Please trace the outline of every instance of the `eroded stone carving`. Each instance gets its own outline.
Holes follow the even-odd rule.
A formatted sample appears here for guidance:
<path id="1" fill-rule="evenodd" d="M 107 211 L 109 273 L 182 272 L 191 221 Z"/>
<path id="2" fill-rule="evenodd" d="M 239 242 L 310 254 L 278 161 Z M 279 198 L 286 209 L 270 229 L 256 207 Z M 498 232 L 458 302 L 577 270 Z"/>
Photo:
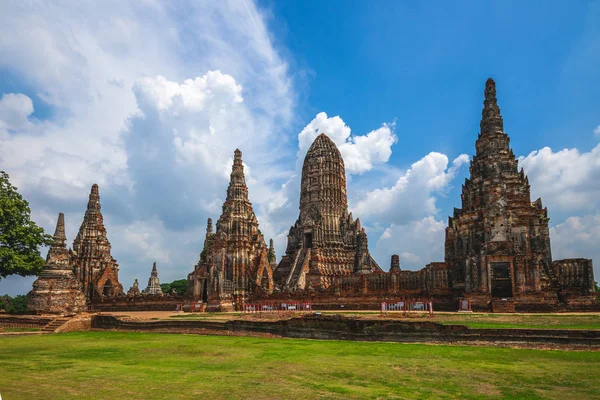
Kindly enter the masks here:
<path id="1" fill-rule="evenodd" d="M 118 278 L 118 265 L 116 261 L 111 255 L 111 245 L 107 238 L 107 233 L 103 222 L 98 185 L 94 184 L 91 189 L 87 209 L 82 223 L 73 244 L 72 260 L 76 277 L 81 282 L 84 294 L 88 302 L 94 299 L 111 298 L 123 295 L 123 289 Z"/>
<path id="2" fill-rule="evenodd" d="M 269 259 L 269 252 L 258 226 L 258 222 L 248 197 L 248 189 L 246 185 L 241 151 L 236 148 L 227 194 L 222 213 L 216 224 L 216 231 L 213 235 L 212 220 L 208 219 L 204 246 L 199 262 L 192 273 L 188 275 L 189 291 L 195 300 L 201 300 L 208 303 L 208 310 L 229 310 L 241 307 L 251 294 L 258 292 L 270 293 L 274 290 L 272 265 L 275 254 L 271 248 L 273 258 Z"/>
<path id="3" fill-rule="evenodd" d="M 383 272 L 369 254 L 366 232 L 348 211 L 344 162 L 336 145 L 326 134 L 322 133 L 315 140 L 307 152 L 302 169 L 300 208 L 300 214 L 295 224 L 289 230 L 286 252 L 275 271 L 275 280 L 282 289 L 289 291 L 321 288 L 325 289 L 336 283 L 336 278 L 345 276 L 378 273 Z"/>

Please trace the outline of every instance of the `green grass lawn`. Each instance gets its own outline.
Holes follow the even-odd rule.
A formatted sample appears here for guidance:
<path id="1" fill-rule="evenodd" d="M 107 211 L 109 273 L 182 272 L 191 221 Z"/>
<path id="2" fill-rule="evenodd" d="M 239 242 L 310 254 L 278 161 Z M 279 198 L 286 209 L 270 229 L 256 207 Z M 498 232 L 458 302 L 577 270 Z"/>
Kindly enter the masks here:
<path id="1" fill-rule="evenodd" d="M 36 332 L 42 330 L 39 328 L 0 328 L 0 332 Z"/>
<path id="2" fill-rule="evenodd" d="M 600 398 L 600 352 L 577 352 L 478 347 L 339 341 L 322 341 L 144 333 L 88 332 L 36 336 L 0 338 L 0 394 L 3 399 L 63 399 L 67 398 L 132 399 L 196 398 L 213 399 L 263 399 L 312 398 L 333 399 L 362 398 L 380 399 L 401 398 L 545 398 L 568 399 Z"/>
<path id="3" fill-rule="evenodd" d="M 571 329 L 600 330 L 600 315 L 596 314 L 580 314 L 576 315 L 564 314 L 507 314 L 479 313 L 477 314 L 439 314 L 434 316 L 435 321 L 445 324 L 461 324 L 466 325 L 472 328 L 523 328 L 546 329 Z"/>

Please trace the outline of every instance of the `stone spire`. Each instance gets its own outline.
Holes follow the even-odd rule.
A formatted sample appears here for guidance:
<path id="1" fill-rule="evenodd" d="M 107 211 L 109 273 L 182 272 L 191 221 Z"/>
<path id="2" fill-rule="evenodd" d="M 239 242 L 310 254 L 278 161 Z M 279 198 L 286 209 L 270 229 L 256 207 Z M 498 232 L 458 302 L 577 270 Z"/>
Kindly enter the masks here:
<path id="1" fill-rule="evenodd" d="M 47 263 L 55 260 L 53 259 L 62 254 L 68 254 L 66 243 L 66 238 L 64 222 L 64 213 L 59 213 L 58 219 L 55 231 L 53 238 L 53 243 L 50 248 L 47 255 Z"/>
<path id="2" fill-rule="evenodd" d="M 29 308 L 38 313 L 51 313 L 55 314 L 74 313 L 85 311 L 86 307 L 86 301 L 84 296 L 80 289 L 80 285 L 73 273 L 71 262 L 70 255 L 65 243 L 66 239 L 64 224 L 64 213 L 59 214 L 52 247 L 48 251 L 46 262 L 38 279 L 34 282 L 32 290 L 28 296 Z"/>
<path id="3" fill-rule="evenodd" d="M 448 264 L 454 287 L 463 287 L 466 292 L 476 292 L 509 298 L 511 293 L 533 291 L 538 290 L 541 284 L 540 274 L 551 275 L 551 258 L 547 215 L 540 202 L 531 203 L 529 184 L 526 175 L 518 170 L 518 161 L 509 146 L 510 140 L 503 127 L 503 120 L 497 103 L 495 82 L 489 78 L 485 85 L 483 109 L 479 135 L 476 141 L 476 153 L 470 164 L 470 175 L 463 184 L 461 198 L 463 207 L 455 208 L 446 231 L 445 260 Z M 510 259 L 514 264 L 509 271 L 502 269 L 506 281 L 493 282 L 495 274 L 501 274 L 493 271 L 492 264 L 498 268 L 502 260 L 507 266 Z M 506 291 L 496 291 L 504 284 Z"/>
<path id="4" fill-rule="evenodd" d="M 154 262 L 150 278 L 149 277 L 148 285 L 146 289 L 144 289 L 143 294 L 152 295 L 156 295 L 161 296 L 163 295 L 162 290 L 160 286 L 160 281 L 159 281 L 157 269 L 156 262 Z"/>
<path id="5" fill-rule="evenodd" d="M 101 210 L 99 191 L 98 185 L 94 184 L 91 189 L 88 203 L 84 218 L 74 242 L 73 249 L 77 254 L 81 254 L 84 251 L 81 245 L 83 241 L 89 238 L 96 237 L 97 241 L 102 244 L 103 250 L 106 250 L 107 247 L 110 252 L 110 244 L 106 236 L 106 230 L 103 223 L 103 217 Z"/>
<path id="6" fill-rule="evenodd" d="M 55 247 L 66 248 L 66 238 L 64 222 L 64 215 L 63 213 L 59 213 L 57 224 L 54 235 L 54 241 L 52 247 Z"/>
<path id="7" fill-rule="evenodd" d="M 248 201 L 248 189 L 246 185 L 244 173 L 244 169 L 242 159 L 242 152 L 237 148 L 234 153 L 234 158 L 231 175 L 230 176 L 230 182 L 229 186 L 227 190 L 227 201 L 235 200 L 239 200 Z"/>
<path id="8" fill-rule="evenodd" d="M 307 152 L 303 163 L 300 196 L 300 214 L 296 222 L 289 230 L 286 252 L 275 271 L 275 279 L 283 290 L 288 290 L 327 288 L 340 277 L 353 274 L 368 274 L 382 271 L 368 253 L 368 242 L 366 234 L 361 228 L 359 220 L 354 220 L 348 209 L 344 161 L 339 150 L 333 141 L 322 132 L 314 141 Z"/>
<path id="9" fill-rule="evenodd" d="M 484 107 L 482 111 L 482 118 L 480 124 L 480 135 L 483 135 L 503 132 L 503 120 L 500 113 L 500 109 L 497 103 L 496 92 L 496 86 L 495 81 L 490 77 L 486 82 L 484 93 Z"/>
<path id="10" fill-rule="evenodd" d="M 268 249 L 258 226 L 258 222 L 248 195 L 248 190 L 245 180 L 241 151 L 236 148 L 225 202 L 222 207 L 222 212 L 216 223 L 215 234 L 212 234 L 212 226 L 210 218 L 207 224 L 207 234 L 200 260 L 188 277 L 189 289 L 193 299 L 207 301 L 209 310 L 232 310 L 234 306 L 240 308 L 250 293 L 258 290 L 269 292 L 273 291 L 272 267 L 268 259 Z"/>
<path id="11" fill-rule="evenodd" d="M 104 225 L 101 210 L 99 190 L 98 185 L 94 184 L 91 188 L 89 199 L 83 221 L 73 244 L 74 270 L 77 278 L 82 283 L 84 293 L 89 301 L 94 297 L 112 297 L 122 295 L 124 290 L 118 280 L 118 265 L 111 255 L 111 245 L 107 237 L 107 232 Z"/>
<path id="12" fill-rule="evenodd" d="M 480 122 L 480 132 L 476 144 L 476 156 L 472 162 L 477 163 L 479 160 L 485 164 L 496 161 L 496 158 L 499 154 L 511 156 L 509 158 L 514 159 L 514 155 L 509 147 L 510 139 L 504 131 L 503 124 L 503 120 L 497 103 L 496 92 L 496 85 L 493 79 L 489 78 L 486 82 L 484 93 L 484 106 L 482 112 L 482 118 Z"/>
<path id="13" fill-rule="evenodd" d="M 270 264 L 274 267 L 277 265 L 276 262 L 276 256 L 273 239 L 270 239 L 269 244 L 268 256 Z"/>
<path id="14" fill-rule="evenodd" d="M 213 233 L 212 219 L 210 218 L 209 217 L 207 221 L 206 234 L 205 239 L 211 238 L 210 237 Z"/>
<path id="15" fill-rule="evenodd" d="M 391 263 L 389 272 L 395 273 L 399 273 L 401 270 L 400 263 L 400 259 L 399 255 L 395 254 L 394 253 L 391 257 Z"/>
<path id="16" fill-rule="evenodd" d="M 301 219 L 315 206 L 330 215 L 338 220 L 344 213 L 347 217 L 347 201 L 345 167 L 340 151 L 332 140 L 326 134 L 321 133 L 312 144 L 306 154 L 302 170 L 300 204 Z"/>

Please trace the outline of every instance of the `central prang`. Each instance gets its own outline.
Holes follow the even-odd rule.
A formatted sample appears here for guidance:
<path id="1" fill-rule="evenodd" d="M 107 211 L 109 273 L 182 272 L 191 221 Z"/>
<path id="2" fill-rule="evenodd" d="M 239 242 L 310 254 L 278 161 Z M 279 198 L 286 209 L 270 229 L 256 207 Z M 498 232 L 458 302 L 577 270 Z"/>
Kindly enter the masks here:
<path id="1" fill-rule="evenodd" d="M 382 271 L 369 254 L 366 231 L 361 228 L 359 218 L 355 221 L 348 211 L 345 170 L 343 159 L 335 143 L 323 132 L 313 142 L 305 157 L 302 172 L 299 218 L 289 232 L 286 252 L 274 273 L 275 282 L 284 290 L 309 290 L 329 287 L 334 283 L 336 277 L 358 274 L 369 274 Z"/>

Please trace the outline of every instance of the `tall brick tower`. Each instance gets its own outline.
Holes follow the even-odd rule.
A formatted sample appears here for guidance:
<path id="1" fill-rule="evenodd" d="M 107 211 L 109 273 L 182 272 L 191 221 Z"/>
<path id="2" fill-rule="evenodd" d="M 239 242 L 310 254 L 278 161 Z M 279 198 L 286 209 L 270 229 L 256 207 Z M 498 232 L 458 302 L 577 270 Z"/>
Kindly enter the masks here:
<path id="1" fill-rule="evenodd" d="M 206 236 L 203 250 L 199 262 L 192 273 L 187 276 L 191 293 L 195 299 L 207 301 L 209 309 L 226 311 L 235 308 L 239 309 L 250 294 L 256 291 L 273 292 L 273 277 L 272 268 L 268 258 L 268 250 L 263 236 L 258 227 L 258 222 L 248 195 L 248 188 L 246 184 L 241 150 L 235 149 L 234 158 L 226 199 L 223 205 L 222 213 L 216 224 L 216 233 L 212 234 L 212 219 L 208 219 Z"/>
<path id="2" fill-rule="evenodd" d="M 543 208 L 541 198 L 531 203 L 529 182 L 522 169 L 518 170 L 518 162 L 509 146 L 510 140 L 503 127 L 503 122 L 497 102 L 495 81 L 490 78 L 486 82 L 480 131 L 476 144 L 476 153 L 470 164 L 470 178 L 466 179 L 462 189 L 462 209 L 454 209 L 454 216 L 449 218 L 449 225 L 446 231 L 445 260 L 450 265 L 453 287 L 467 292 L 500 298 L 522 297 L 528 293 L 537 293 L 537 297 L 546 297 L 548 301 L 555 301 L 556 291 L 550 290 L 557 285 L 552 266 L 547 208 Z"/>
<path id="3" fill-rule="evenodd" d="M 367 236 L 358 219 L 355 221 L 348 211 L 345 170 L 344 163 L 340 152 L 335 143 L 323 132 L 314 141 L 306 154 L 302 170 L 300 202 L 300 215 L 294 226 L 290 227 L 286 252 L 275 272 L 275 281 L 285 290 L 327 288 L 332 285 L 336 277 L 354 274 L 368 274 L 381 270 L 369 254 Z"/>
<path id="4" fill-rule="evenodd" d="M 91 189 L 86 212 L 78 233 L 74 241 L 72 254 L 75 275 L 82 285 L 84 293 L 88 301 L 97 298 L 109 298 L 123 295 L 123 289 L 118 279 L 118 265 L 116 261 L 111 255 L 111 245 L 107 237 L 107 232 L 104 225 L 101 209 L 98 184 L 94 184 Z"/>

